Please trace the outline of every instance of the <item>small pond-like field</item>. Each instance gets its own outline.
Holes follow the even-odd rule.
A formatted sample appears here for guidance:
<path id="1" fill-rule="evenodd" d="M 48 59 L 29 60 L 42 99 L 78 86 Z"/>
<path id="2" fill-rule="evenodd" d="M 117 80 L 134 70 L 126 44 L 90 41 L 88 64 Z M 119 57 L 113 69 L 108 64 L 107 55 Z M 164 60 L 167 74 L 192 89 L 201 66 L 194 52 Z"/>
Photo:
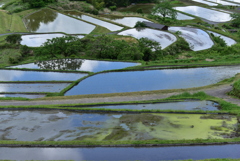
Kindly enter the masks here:
<path id="1" fill-rule="evenodd" d="M 218 4 L 217 3 L 213 3 L 208 1 L 202 0 L 191 0 L 193 1 L 205 4 L 211 6 L 217 6 Z"/>
<path id="2" fill-rule="evenodd" d="M 225 115 L 199 114 L 150 114 L 146 113 L 138 114 L 90 114 L 53 110 L 47 111 L 43 110 L 19 111 L 7 111 L 5 110 L 0 112 L 1 121 L 0 122 L 1 127 L 0 136 L 1 140 L 37 141 L 52 140 L 52 141 L 69 140 L 87 140 L 91 141 L 112 140 L 145 140 L 160 139 L 167 140 L 190 139 L 194 139 L 199 138 L 203 139 L 216 138 L 220 139 L 234 136 L 237 122 L 237 118 L 235 116 Z"/>
<path id="3" fill-rule="evenodd" d="M 147 38 L 151 40 L 153 40 L 159 43 L 162 49 L 163 49 L 175 42 L 177 39 L 174 35 L 168 32 L 157 30 L 147 28 L 139 29 L 133 28 L 135 29 L 131 29 L 123 31 L 117 34 L 119 35 L 130 36 L 134 37 L 138 39 L 143 38 Z"/>
<path id="4" fill-rule="evenodd" d="M 186 6 L 184 7 L 175 7 L 176 10 L 180 11 L 196 16 L 210 21 L 217 22 L 226 22 L 231 20 L 231 18 L 230 14 L 209 9 L 197 6 Z"/>
<path id="5" fill-rule="evenodd" d="M 0 81 L 72 81 L 77 80 L 87 75 L 88 74 L 78 73 L 74 73 L 56 72 L 50 72 L 34 71 L 30 71 L 12 70 L 0 70 L 0 76 L 1 74 Z"/>
<path id="6" fill-rule="evenodd" d="M 235 74 L 240 73 L 240 69 L 239 66 L 221 66 L 219 67 L 191 68 L 185 69 L 175 69 L 153 70 L 138 71 L 120 72 L 114 72 L 98 74 L 87 78 L 83 80 L 76 86 L 72 88 L 72 89 L 65 93 L 65 95 L 78 95 L 91 94 L 114 93 L 128 92 L 145 91 L 155 90 L 176 89 L 180 89 L 198 87 L 204 86 L 216 83 L 220 81 L 234 76 Z"/>
<path id="7" fill-rule="evenodd" d="M 57 60 L 41 61 L 35 63 L 25 64 L 16 66 L 12 66 L 9 68 L 20 68 L 35 69 L 39 69 L 58 70 L 75 70 L 79 71 L 98 72 L 108 70 L 120 69 L 133 66 L 140 65 L 140 63 L 123 62 L 105 61 L 92 60 L 78 59 L 55 59 Z"/>
<path id="8" fill-rule="evenodd" d="M 66 14 L 70 15 L 83 20 L 87 21 L 92 23 L 106 28 L 111 31 L 117 31 L 123 29 L 123 27 L 117 25 L 104 21 L 103 21 L 99 19 L 94 18 L 80 13 L 75 11 L 65 11 Z"/>
<path id="9" fill-rule="evenodd" d="M 71 84 L 69 83 L 0 83 L 0 91 L 1 93 L 12 92 L 19 92 L 24 93 L 28 92 L 32 93 L 45 92 L 59 92 Z M 21 95 L 22 97 L 25 95 Z"/>
<path id="10" fill-rule="evenodd" d="M 195 51 L 197 51 L 211 48 L 214 44 L 214 43 L 208 34 L 208 33 L 200 29 L 188 27 L 169 27 L 169 31 L 174 32 L 180 32 L 180 36 L 184 38 L 189 44 L 190 48 Z"/>
<path id="11" fill-rule="evenodd" d="M 45 33 L 46 32 L 63 32 L 69 34 L 88 34 L 92 31 L 94 30 L 95 26 L 91 24 L 72 18 L 57 12 L 50 9 L 42 9 L 25 18 L 24 21 L 28 30 L 31 32 Z"/>
<path id="12" fill-rule="evenodd" d="M 46 39 L 52 39 L 58 37 L 62 37 L 65 35 L 63 34 L 36 34 L 34 35 L 24 35 L 20 38 L 22 38 L 21 45 L 26 45 L 30 47 L 39 47 L 48 40 Z"/>
<path id="13" fill-rule="evenodd" d="M 92 106 L 88 106 L 86 107 L 97 109 L 124 109 L 129 110 L 127 109 L 136 110 L 187 110 L 192 111 L 196 110 L 211 111 L 220 110 L 218 109 L 219 105 L 217 103 L 210 101 L 193 101 L 187 100 L 189 101 L 177 102 L 166 102 L 146 104 L 135 104 L 117 105 L 102 105 Z M 80 106 L 83 107 L 85 106 Z"/>
<path id="14" fill-rule="evenodd" d="M 206 32 L 211 33 L 215 36 L 218 37 L 219 37 L 223 39 L 227 45 L 227 46 L 231 46 L 237 43 L 236 42 L 236 41 L 228 37 L 222 35 L 215 32 L 209 31 Z"/>

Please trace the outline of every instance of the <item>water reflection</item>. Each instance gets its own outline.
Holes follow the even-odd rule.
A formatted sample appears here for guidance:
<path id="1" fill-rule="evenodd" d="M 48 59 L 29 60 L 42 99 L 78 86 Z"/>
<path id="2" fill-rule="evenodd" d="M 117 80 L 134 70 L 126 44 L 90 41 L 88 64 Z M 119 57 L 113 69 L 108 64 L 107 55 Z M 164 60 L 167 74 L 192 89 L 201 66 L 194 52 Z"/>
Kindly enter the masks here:
<path id="1" fill-rule="evenodd" d="M 225 42 L 226 42 L 227 46 L 231 46 L 237 43 L 236 42 L 236 41 L 230 38 L 217 33 L 210 31 L 206 31 L 213 34 L 214 36 L 222 38 Z"/>
<path id="2" fill-rule="evenodd" d="M 29 71 L 11 70 L 0 70 L 0 76 L 1 74 L 0 81 L 72 81 L 77 80 L 87 75 L 88 74 L 78 73 L 73 73 L 55 72 L 49 72 L 33 71 Z"/>
<path id="3" fill-rule="evenodd" d="M 236 159 L 240 158 L 239 150 L 240 146 L 239 144 L 233 144 L 229 145 L 215 145 L 193 146 L 189 146 L 167 147 L 152 147 L 148 148 L 144 147 L 140 147 L 136 148 L 132 147 L 128 147 L 120 148 L 122 147 L 114 148 L 115 147 L 108 148 L 104 147 L 92 148 L 0 148 L 0 159 L 15 160 L 92 160 L 96 161 L 109 160 L 113 161 L 132 160 L 152 161 L 167 160 L 186 160 L 191 159 L 196 160 L 200 160 L 212 158 L 229 158 Z"/>
<path id="4" fill-rule="evenodd" d="M 119 33 L 118 35 L 125 35 L 134 37 L 138 39 L 143 38 L 147 38 L 151 40 L 156 41 L 160 43 L 162 49 L 163 49 L 175 42 L 177 39 L 173 34 L 166 32 L 158 30 L 151 29 L 145 28 L 146 29 L 142 28 L 141 30 L 137 29 L 134 28 L 134 29 L 125 30 L 125 31 Z"/>
<path id="5" fill-rule="evenodd" d="M 217 6 L 218 4 L 217 3 L 213 3 L 203 0 L 193 0 L 193 1 L 201 3 L 206 4 L 210 6 Z"/>
<path id="6" fill-rule="evenodd" d="M 0 97 L 19 97 L 32 99 L 45 97 L 45 95 L 43 94 L 0 94 Z"/>
<path id="7" fill-rule="evenodd" d="M 86 79 L 82 81 L 76 86 L 67 92 L 65 95 L 75 95 L 90 94 L 113 93 L 127 92 L 146 91 L 154 90 L 175 89 L 188 88 L 205 86 L 216 83 L 224 79 L 232 77 L 236 74 L 240 72 L 240 66 L 224 66 L 222 67 L 211 67 L 201 68 L 179 69 L 175 69 L 153 70 L 140 71 L 120 72 L 114 72 L 95 75 Z"/>
<path id="8" fill-rule="evenodd" d="M 208 1 L 217 3 L 223 5 L 237 6 L 239 6 L 240 4 L 231 3 L 223 0 L 208 0 Z"/>
<path id="9" fill-rule="evenodd" d="M 230 14 L 217 11 L 197 6 L 186 6 L 184 7 L 175 7 L 176 10 L 188 13 L 189 14 L 191 14 L 198 17 L 203 18 L 210 21 L 217 22 L 223 22 L 230 21 L 231 19 L 231 18 Z"/>
<path id="10" fill-rule="evenodd" d="M 186 101 L 182 102 L 172 102 L 162 103 L 144 104 L 137 104 L 119 105 L 113 105 L 89 106 L 92 108 L 96 108 L 113 109 L 123 109 L 142 110 L 198 110 L 209 111 L 213 111 L 218 110 L 218 104 L 214 102 L 210 101 Z"/>
<path id="11" fill-rule="evenodd" d="M 103 16 L 105 17 L 109 20 L 113 21 L 117 23 L 125 25 L 125 26 L 134 27 L 138 21 L 142 22 L 143 21 L 152 22 L 148 20 L 143 18 L 135 17 L 126 17 L 110 16 Z"/>
<path id="12" fill-rule="evenodd" d="M 33 93 L 42 92 L 59 92 L 71 84 L 69 83 L 35 83 L 0 83 L 0 92 L 29 92 Z M 11 97 L 14 97 L 12 94 Z M 9 95 L 4 95 L 7 96 Z"/>
<path id="13" fill-rule="evenodd" d="M 123 29 L 123 27 L 113 24 L 112 24 L 108 22 L 103 21 L 89 16 L 85 15 L 75 11 L 65 11 L 66 14 L 73 16 L 78 18 L 92 23 L 106 28 L 110 30 L 111 31 L 115 31 Z"/>
<path id="14" fill-rule="evenodd" d="M 70 34 L 89 34 L 95 27 L 96 26 L 87 23 L 67 16 L 56 12 L 50 9 L 41 9 L 40 11 L 36 12 L 25 18 L 25 23 L 30 32 L 64 32 Z"/>
<path id="15" fill-rule="evenodd" d="M 228 137 L 235 132 L 233 127 L 237 122 L 236 116 L 224 115 L 198 114 L 155 114 L 151 113 L 133 114 L 129 114 L 123 113 L 118 115 L 109 113 L 107 114 L 99 114 L 91 113 L 87 114 L 79 112 L 62 111 L 54 110 L 29 110 L 19 111 L 15 110 L 13 111 L 4 110 L 0 112 L 1 124 L 0 139 L 5 140 L 32 141 L 43 141 L 50 140 L 54 141 L 69 140 L 90 140 L 94 141 L 107 140 L 146 140 L 159 139 L 168 140 L 191 139 L 200 138 L 204 139 L 211 138 L 219 138 Z"/>
<path id="16" fill-rule="evenodd" d="M 169 27 L 169 31 L 174 32 L 180 31 L 181 32 L 180 36 L 184 38 L 189 44 L 190 48 L 195 51 L 203 50 L 206 49 L 211 48 L 214 44 L 212 40 L 208 34 L 204 31 L 200 29 L 188 27 Z"/>
<path id="17" fill-rule="evenodd" d="M 66 35 L 62 34 L 37 34 L 35 35 L 24 35 L 20 38 L 22 38 L 21 45 L 26 45 L 30 47 L 38 47 L 42 45 L 49 39 L 55 38 L 58 37 L 62 37 Z"/>
<path id="18" fill-rule="evenodd" d="M 141 63 L 122 62 L 101 61 L 95 60 L 74 59 L 58 59 L 56 60 L 42 61 L 34 63 L 20 65 L 16 66 L 12 66 L 11 68 L 19 68 L 38 69 L 42 69 L 61 70 L 76 70 L 81 71 L 98 72 L 106 70 L 120 69 L 133 66 L 139 65 Z"/>

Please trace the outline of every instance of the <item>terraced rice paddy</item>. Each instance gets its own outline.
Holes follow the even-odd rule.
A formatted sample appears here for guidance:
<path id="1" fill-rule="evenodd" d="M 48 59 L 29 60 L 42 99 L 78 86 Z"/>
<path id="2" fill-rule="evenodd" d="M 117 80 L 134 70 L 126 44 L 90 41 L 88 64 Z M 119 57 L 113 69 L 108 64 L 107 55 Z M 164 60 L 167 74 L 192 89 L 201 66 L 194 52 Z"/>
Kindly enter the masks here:
<path id="1" fill-rule="evenodd" d="M 188 27 L 169 27 L 169 31 L 174 32 L 180 32 L 180 36 L 184 38 L 189 44 L 190 48 L 195 51 L 197 51 L 211 48 L 214 44 L 212 40 L 208 34 L 208 33 L 200 29 Z"/>
<path id="2" fill-rule="evenodd" d="M 161 47 L 161 49 L 163 49 L 175 42 L 177 39 L 173 34 L 163 31 L 157 30 L 146 28 L 144 29 L 131 29 L 123 31 L 117 34 L 119 35 L 130 36 L 134 37 L 138 39 L 143 38 L 147 38 L 151 40 L 155 41 L 159 43 Z"/>
<path id="3" fill-rule="evenodd" d="M 63 32 L 69 34 L 88 34 L 92 32 L 94 30 L 95 26 L 91 24 L 78 20 L 75 19 L 59 13 L 50 9 L 41 9 L 41 10 L 32 14 L 27 17 L 26 17 L 24 21 L 26 25 L 28 30 L 31 32 L 45 33 L 48 32 Z"/>
<path id="4" fill-rule="evenodd" d="M 224 40 L 227 45 L 227 46 L 231 46 L 237 43 L 236 42 L 236 41 L 230 38 L 217 33 L 211 31 L 207 31 L 208 33 L 212 33 L 214 36 L 219 37 Z"/>
<path id="5" fill-rule="evenodd" d="M 235 116 L 225 115 L 197 114 L 147 114 L 149 113 L 141 114 L 88 114 L 73 112 L 51 110 L 46 111 L 42 110 L 40 111 L 36 110 L 26 111 L 7 111 L 5 110 L 0 112 L 1 120 L 1 127 L 0 136 L 1 140 L 37 141 L 52 140 L 56 141 L 65 140 L 90 140 L 94 141 L 107 140 L 143 140 L 160 139 L 167 140 L 190 139 L 202 138 L 202 139 L 231 137 L 235 135 L 235 131 L 234 130 L 237 123 L 237 119 Z"/>

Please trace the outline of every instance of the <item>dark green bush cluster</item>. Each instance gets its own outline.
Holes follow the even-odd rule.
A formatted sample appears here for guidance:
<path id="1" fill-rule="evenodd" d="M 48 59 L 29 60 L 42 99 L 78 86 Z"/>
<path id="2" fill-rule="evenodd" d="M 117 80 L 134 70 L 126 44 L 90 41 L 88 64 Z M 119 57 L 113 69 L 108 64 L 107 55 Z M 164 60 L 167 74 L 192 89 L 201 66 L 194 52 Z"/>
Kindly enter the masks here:
<path id="1" fill-rule="evenodd" d="M 57 0 L 22 0 L 23 3 L 29 3 L 30 7 L 32 8 L 36 8 L 43 7 L 47 4 L 50 3 L 57 2 Z"/>
<path id="2" fill-rule="evenodd" d="M 5 40 L 9 43 L 14 44 L 21 44 L 19 43 L 23 40 L 22 39 L 20 34 L 14 34 L 7 36 Z"/>
<path id="3" fill-rule="evenodd" d="M 233 85 L 233 88 L 231 92 L 230 90 L 230 95 L 236 96 L 236 97 L 240 98 L 240 80 L 236 81 Z"/>

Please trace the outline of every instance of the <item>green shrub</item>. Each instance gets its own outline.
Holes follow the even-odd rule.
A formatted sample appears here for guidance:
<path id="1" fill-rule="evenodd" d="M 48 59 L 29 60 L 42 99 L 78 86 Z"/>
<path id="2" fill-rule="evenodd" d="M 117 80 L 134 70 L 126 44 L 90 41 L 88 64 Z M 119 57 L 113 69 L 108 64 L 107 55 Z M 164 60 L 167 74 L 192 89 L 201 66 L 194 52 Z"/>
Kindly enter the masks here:
<path id="1" fill-rule="evenodd" d="M 233 85 L 233 87 L 232 92 L 231 90 L 229 94 L 237 97 L 240 98 L 240 80 L 236 81 Z"/>

